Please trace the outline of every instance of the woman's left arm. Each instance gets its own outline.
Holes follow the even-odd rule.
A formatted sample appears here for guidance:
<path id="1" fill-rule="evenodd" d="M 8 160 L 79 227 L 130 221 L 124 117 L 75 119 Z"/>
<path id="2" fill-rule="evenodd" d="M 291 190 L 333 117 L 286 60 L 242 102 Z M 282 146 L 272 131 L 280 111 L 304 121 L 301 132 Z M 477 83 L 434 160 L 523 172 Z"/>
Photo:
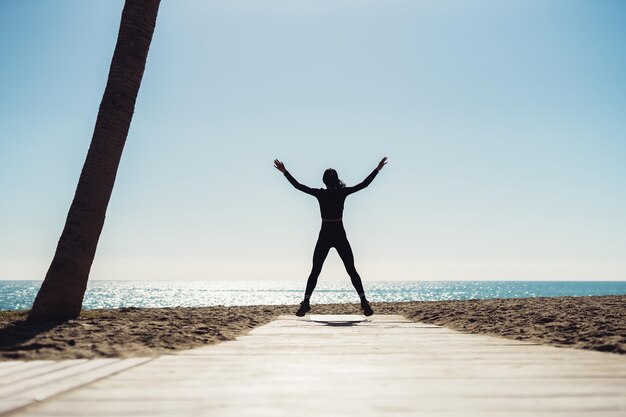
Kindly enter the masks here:
<path id="1" fill-rule="evenodd" d="M 383 168 L 387 163 L 387 157 L 384 157 L 379 163 L 377 167 L 360 183 L 352 187 L 346 187 L 347 194 L 351 194 L 355 192 L 359 191 L 367 187 L 373 180 L 376 176 Z"/>

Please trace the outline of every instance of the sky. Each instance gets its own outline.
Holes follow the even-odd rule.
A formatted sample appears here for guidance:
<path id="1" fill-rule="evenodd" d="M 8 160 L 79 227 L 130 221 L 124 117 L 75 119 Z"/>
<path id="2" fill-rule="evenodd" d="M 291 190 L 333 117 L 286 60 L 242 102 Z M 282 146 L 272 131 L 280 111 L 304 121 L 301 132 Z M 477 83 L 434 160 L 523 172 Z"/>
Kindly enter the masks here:
<path id="1" fill-rule="evenodd" d="M 363 280 L 626 280 L 626 14 L 626 2 L 616 0 L 510 1 L 321 0 L 302 2 L 282 0 L 163 0 L 131 126 L 90 279 L 229 280 L 306 280 L 320 223 L 316 199 L 295 190 L 271 164 L 278 157 L 301 183 L 320 188 L 323 170 L 332 166 L 349 186 L 366 177 L 384 155 L 390 162 L 369 187 L 347 199 L 343 220 Z M 123 1 L 0 1 L 0 279 L 43 279 L 52 259 L 90 142 L 115 43 Z M 349 280 L 334 250 L 328 257 L 320 280 Z"/>

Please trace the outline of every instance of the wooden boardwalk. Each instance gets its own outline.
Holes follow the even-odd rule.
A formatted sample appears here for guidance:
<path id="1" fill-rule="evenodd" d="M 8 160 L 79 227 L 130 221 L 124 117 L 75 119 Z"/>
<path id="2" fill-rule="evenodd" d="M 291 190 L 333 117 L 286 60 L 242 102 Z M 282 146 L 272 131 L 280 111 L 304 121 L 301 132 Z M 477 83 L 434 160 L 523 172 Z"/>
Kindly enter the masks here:
<path id="1" fill-rule="evenodd" d="M 316 417 L 369 416 L 447 416 L 517 416 L 587 416 L 591 417 L 626 416 L 626 357 L 617 355 L 544 346 L 485 336 L 464 334 L 436 326 L 411 322 L 400 316 L 375 316 L 369 321 L 352 325 L 318 323 L 289 316 L 282 316 L 277 320 L 258 328 L 234 341 L 167 355 L 11 413 L 17 416 L 220 416 Z M 25 387 L 18 389 L 8 382 L 8 391 L 0 391 L 0 400 L 6 404 L 13 399 L 30 398 Z M 81 374 L 68 374 L 63 383 L 68 383 Z M 49 369 L 59 366 L 48 362 Z M 46 372 L 41 372 L 39 378 L 45 378 Z"/>
<path id="2" fill-rule="evenodd" d="M 144 363 L 150 360 L 149 358 L 134 358 L 130 359 L 63 360 L 59 361 L 45 360 L 0 362 L 0 415 L 4 415 L 9 412 L 31 404 L 35 404 L 58 394 L 63 393 Z"/>

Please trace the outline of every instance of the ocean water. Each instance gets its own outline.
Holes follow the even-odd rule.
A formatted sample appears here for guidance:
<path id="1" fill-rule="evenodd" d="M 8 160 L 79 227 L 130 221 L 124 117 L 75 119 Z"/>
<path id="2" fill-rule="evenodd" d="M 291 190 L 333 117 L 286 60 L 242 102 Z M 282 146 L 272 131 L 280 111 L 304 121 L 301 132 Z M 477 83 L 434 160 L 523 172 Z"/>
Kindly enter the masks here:
<path id="1" fill-rule="evenodd" d="M 86 309 L 133 307 L 173 307 L 212 306 L 296 304 L 301 301 L 305 282 L 265 281 L 250 282 L 246 281 L 214 282 L 185 281 L 90 281 L 83 304 Z M 626 295 L 626 281 L 609 282 L 583 281 L 399 281 L 393 282 L 376 281 L 364 283 L 369 301 L 385 301 L 389 302 L 482 299 L 601 295 Z M 0 281 L 0 310 L 22 310 L 30 308 L 42 281 Z M 350 283 L 326 283 L 320 282 L 312 298 L 312 304 L 357 302 L 358 298 Z"/>

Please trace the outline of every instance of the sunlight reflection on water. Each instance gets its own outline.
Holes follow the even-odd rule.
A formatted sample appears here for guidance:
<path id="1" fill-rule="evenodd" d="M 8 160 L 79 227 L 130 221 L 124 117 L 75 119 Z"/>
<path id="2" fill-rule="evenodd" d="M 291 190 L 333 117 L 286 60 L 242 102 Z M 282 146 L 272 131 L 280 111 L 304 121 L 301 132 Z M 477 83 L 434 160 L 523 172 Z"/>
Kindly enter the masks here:
<path id="1" fill-rule="evenodd" d="M 255 282 L 247 281 L 215 282 L 191 281 L 93 281 L 89 283 L 84 302 L 84 308 L 157 307 L 174 307 L 213 306 L 297 304 L 302 299 L 304 282 L 274 281 L 259 280 Z M 579 281 L 417 281 L 389 282 L 377 281 L 366 283 L 366 292 L 371 301 L 385 301 L 389 302 L 480 299 L 497 298 L 518 298 L 544 296 L 570 296 L 626 294 L 626 281 L 606 282 Z M 29 309 L 42 281 L 0 281 L 0 310 L 16 310 Z M 333 303 L 354 303 L 359 300 L 350 283 L 320 283 L 311 300 L 316 304 Z"/>

